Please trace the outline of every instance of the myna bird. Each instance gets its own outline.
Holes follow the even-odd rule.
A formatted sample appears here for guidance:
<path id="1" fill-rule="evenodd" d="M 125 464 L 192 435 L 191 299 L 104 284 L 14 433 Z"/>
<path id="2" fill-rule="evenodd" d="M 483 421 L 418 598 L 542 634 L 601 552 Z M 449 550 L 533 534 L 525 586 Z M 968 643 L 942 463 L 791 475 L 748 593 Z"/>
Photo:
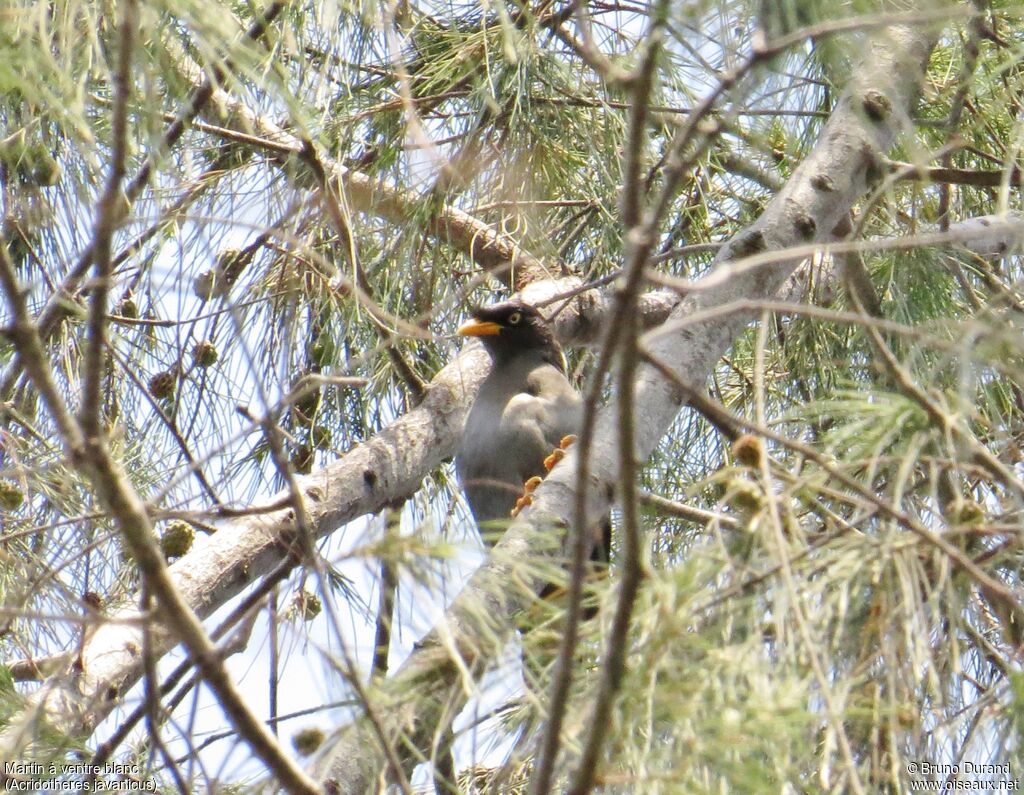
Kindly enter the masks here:
<path id="1" fill-rule="evenodd" d="M 458 335 L 478 337 L 492 360 L 492 369 L 484 381 L 469 414 L 455 465 L 470 507 L 487 543 L 495 541 L 486 531 L 500 530 L 529 499 L 529 495 L 578 432 L 582 417 L 582 400 L 565 375 L 565 358 L 545 319 L 536 309 L 520 301 L 514 300 L 475 309 L 470 320 L 458 328 Z M 608 518 L 594 532 L 591 561 L 606 565 L 609 561 L 611 526 Z M 540 595 L 545 596 L 554 589 L 548 585 Z"/>

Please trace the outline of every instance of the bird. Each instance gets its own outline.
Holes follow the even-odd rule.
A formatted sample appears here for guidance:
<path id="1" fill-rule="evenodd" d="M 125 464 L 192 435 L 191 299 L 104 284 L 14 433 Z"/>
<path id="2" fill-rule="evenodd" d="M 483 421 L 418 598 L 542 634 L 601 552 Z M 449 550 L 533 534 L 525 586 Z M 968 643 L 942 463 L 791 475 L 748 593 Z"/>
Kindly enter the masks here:
<path id="1" fill-rule="evenodd" d="M 542 313 L 518 298 L 473 309 L 469 320 L 458 328 L 457 335 L 478 338 L 493 362 L 469 412 L 456 459 L 456 473 L 485 543 L 492 544 L 517 512 L 530 501 L 531 492 L 574 440 L 582 421 L 583 401 L 566 376 L 566 359 Z M 611 535 L 610 516 L 595 528 L 590 558 L 595 567 L 606 568 L 610 559 Z M 549 584 L 540 591 L 542 599 L 559 589 Z"/>

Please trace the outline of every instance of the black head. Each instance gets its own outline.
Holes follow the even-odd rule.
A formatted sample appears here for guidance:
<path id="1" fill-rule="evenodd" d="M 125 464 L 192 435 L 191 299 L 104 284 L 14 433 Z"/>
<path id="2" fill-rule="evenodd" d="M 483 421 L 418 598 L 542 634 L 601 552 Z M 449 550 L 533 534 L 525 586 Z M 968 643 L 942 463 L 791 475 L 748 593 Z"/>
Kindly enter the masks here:
<path id="1" fill-rule="evenodd" d="M 544 317 L 533 307 L 517 300 L 513 300 L 476 308 L 471 313 L 473 319 L 459 326 L 458 335 L 478 337 L 496 363 L 525 352 L 538 352 L 546 361 L 564 370 L 564 361 L 559 347 Z"/>

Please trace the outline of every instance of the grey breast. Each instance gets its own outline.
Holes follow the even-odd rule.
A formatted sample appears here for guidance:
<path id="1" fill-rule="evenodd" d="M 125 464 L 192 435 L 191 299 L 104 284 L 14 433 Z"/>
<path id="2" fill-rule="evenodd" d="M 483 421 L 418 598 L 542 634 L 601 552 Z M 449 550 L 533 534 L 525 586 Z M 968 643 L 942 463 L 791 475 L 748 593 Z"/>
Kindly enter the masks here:
<path id="1" fill-rule="evenodd" d="M 467 420 L 462 442 L 456 461 L 458 475 L 477 524 L 508 522 L 517 497 L 522 493 L 523 483 L 533 475 L 544 475 L 543 460 L 564 436 L 576 432 L 580 423 L 581 401 L 564 375 L 555 367 L 534 356 L 522 356 L 504 364 L 499 372 L 496 368 L 485 380 Z"/>

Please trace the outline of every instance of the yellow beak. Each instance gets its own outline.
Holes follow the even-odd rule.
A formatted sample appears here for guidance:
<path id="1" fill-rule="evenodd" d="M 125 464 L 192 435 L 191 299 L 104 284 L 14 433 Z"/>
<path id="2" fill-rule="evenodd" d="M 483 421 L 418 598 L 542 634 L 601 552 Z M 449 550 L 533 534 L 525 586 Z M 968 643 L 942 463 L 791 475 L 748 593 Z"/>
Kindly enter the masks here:
<path id="1" fill-rule="evenodd" d="M 497 335 L 502 331 L 502 326 L 498 323 L 486 321 L 481 321 L 473 319 L 466 322 L 458 328 L 456 333 L 461 336 L 490 336 Z"/>

